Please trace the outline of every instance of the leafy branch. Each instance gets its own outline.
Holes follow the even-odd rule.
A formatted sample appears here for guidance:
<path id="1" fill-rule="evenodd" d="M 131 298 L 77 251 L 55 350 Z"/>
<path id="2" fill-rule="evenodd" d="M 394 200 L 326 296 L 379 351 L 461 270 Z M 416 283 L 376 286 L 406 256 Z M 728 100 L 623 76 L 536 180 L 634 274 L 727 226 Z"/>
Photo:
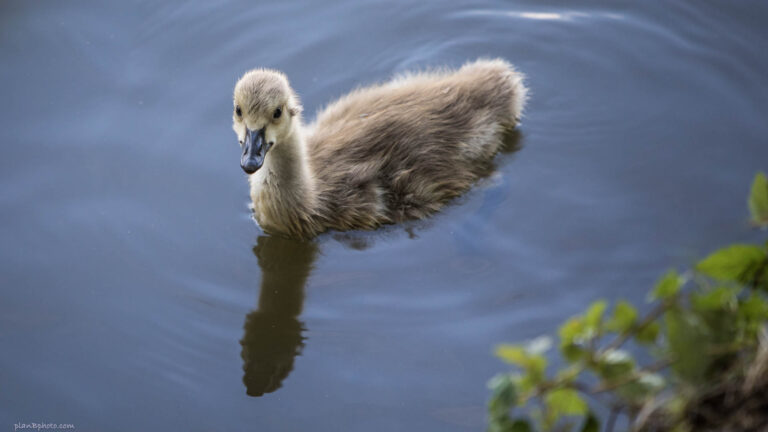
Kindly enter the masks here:
<path id="1" fill-rule="evenodd" d="M 710 405 L 718 401 L 717 392 L 728 394 L 728 402 L 763 393 L 768 395 L 768 340 L 766 326 L 768 319 L 768 246 L 742 244 L 732 245 L 716 251 L 697 263 L 692 270 L 681 275 L 673 269 L 662 276 L 647 296 L 652 305 L 643 316 L 627 301 L 618 301 L 607 316 L 608 302 L 598 299 L 584 313 L 570 318 L 558 329 L 559 354 L 567 365 L 550 375 L 546 353 L 554 345 L 552 337 L 542 336 L 526 344 L 501 344 L 495 354 L 513 367 L 512 371 L 497 375 L 488 384 L 493 393 L 489 402 L 489 432 L 560 431 L 598 431 L 600 427 L 599 412 L 608 412 L 605 431 L 612 431 L 619 417 L 626 417 L 633 430 L 683 431 L 730 428 L 713 422 Z M 748 201 L 753 226 L 768 226 L 768 181 L 763 173 L 756 175 Z M 755 404 L 744 403 L 730 409 L 739 416 L 734 421 L 768 421 L 768 413 L 743 412 Z M 641 364 L 636 357 L 653 360 Z"/>

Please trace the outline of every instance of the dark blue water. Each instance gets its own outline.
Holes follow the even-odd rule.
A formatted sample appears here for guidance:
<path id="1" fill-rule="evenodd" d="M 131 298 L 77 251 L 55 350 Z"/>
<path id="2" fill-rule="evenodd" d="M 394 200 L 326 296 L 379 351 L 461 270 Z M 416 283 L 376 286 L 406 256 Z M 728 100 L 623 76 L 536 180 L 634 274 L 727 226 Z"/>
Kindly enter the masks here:
<path id="1" fill-rule="evenodd" d="M 650 284 L 669 267 L 683 268 L 718 245 L 751 238 L 744 201 L 754 172 L 768 168 L 768 5 L 764 2 L 544 2 L 530 1 L 402 2 L 116 2 L 112 3 L 7 1 L 0 5 L 0 398 L 0 430 L 21 422 L 69 423 L 83 431 L 187 430 L 474 431 L 484 428 L 485 382 L 505 366 L 491 355 L 494 344 L 554 333 L 560 322 L 596 298 L 642 300 Z M 496 172 L 458 202 L 428 221 L 366 234 L 328 234 L 307 245 L 262 236 L 247 212 L 248 190 L 231 124 L 231 93 L 238 76 L 257 65 L 279 68 L 289 76 L 309 115 L 351 89 L 414 68 L 459 64 L 483 56 L 502 56 L 526 73 L 532 97 L 513 152 L 498 156 Z"/>

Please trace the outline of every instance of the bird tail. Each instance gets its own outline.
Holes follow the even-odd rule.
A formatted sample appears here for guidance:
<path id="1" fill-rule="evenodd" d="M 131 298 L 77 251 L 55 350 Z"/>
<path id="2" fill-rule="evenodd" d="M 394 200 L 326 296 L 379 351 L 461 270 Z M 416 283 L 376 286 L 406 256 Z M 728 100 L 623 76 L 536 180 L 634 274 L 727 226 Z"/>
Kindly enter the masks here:
<path id="1" fill-rule="evenodd" d="M 510 103 L 510 112 L 513 125 L 519 122 L 523 115 L 525 106 L 529 96 L 529 91 L 524 82 L 526 76 L 517 70 L 512 64 L 500 58 L 486 59 L 481 59 L 465 64 L 463 68 L 474 68 L 476 67 L 495 70 L 508 84 L 511 96 Z"/>

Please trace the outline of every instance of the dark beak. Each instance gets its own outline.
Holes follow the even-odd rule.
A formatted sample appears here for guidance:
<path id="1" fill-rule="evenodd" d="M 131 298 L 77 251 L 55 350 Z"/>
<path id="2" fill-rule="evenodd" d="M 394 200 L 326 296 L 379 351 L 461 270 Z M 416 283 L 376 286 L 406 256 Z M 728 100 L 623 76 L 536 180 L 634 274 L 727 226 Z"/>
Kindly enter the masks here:
<path id="1" fill-rule="evenodd" d="M 265 127 L 257 131 L 246 129 L 246 138 L 243 147 L 243 154 L 241 158 L 241 168 L 248 174 L 253 174 L 263 165 L 265 156 L 268 150 L 268 147 L 265 142 L 265 131 L 266 127 Z"/>

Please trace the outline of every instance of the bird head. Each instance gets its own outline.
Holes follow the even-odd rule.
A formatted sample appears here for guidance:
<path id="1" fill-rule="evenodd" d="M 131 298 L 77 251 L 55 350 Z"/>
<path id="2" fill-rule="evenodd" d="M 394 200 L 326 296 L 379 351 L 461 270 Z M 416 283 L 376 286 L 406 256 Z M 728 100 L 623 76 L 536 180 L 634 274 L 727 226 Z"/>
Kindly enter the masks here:
<path id="1" fill-rule="evenodd" d="M 242 149 L 241 167 L 248 174 L 253 174 L 263 165 L 268 151 L 274 146 L 278 146 L 292 134 L 294 126 L 299 121 L 302 108 L 298 99 L 285 76 L 277 71 L 266 69 L 254 69 L 244 74 L 237 83 L 234 90 L 233 128 L 237 135 Z"/>

